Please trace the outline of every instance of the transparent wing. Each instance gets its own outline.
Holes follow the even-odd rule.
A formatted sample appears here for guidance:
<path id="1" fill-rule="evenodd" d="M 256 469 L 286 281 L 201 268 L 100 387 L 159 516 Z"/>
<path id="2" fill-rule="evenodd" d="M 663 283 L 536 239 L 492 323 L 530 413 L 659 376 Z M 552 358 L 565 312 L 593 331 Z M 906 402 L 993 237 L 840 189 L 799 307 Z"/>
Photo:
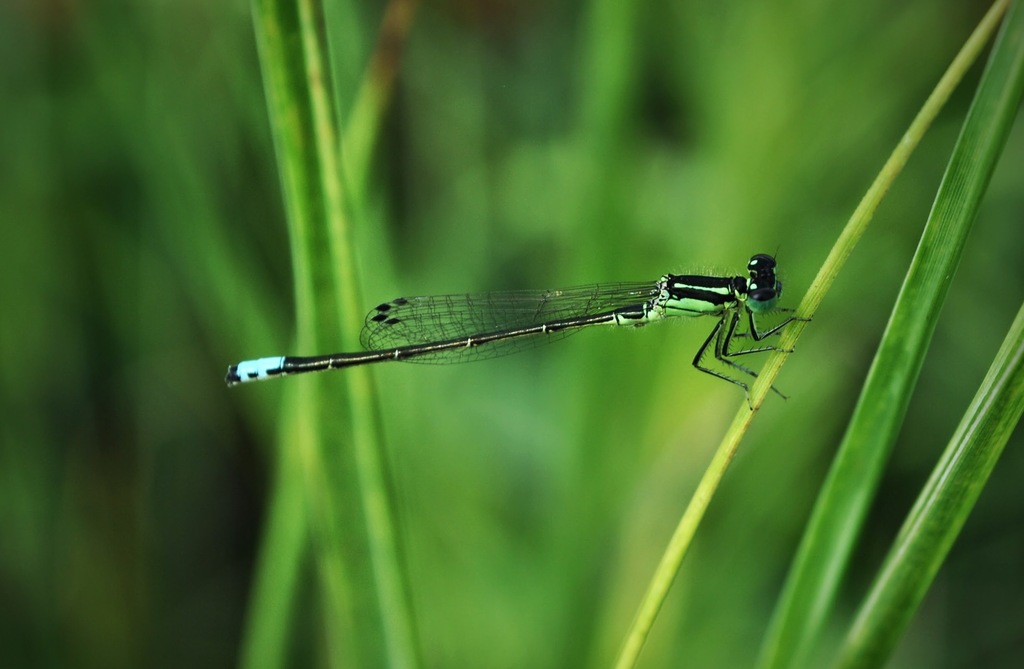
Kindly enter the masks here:
<path id="1" fill-rule="evenodd" d="M 367 314 L 361 336 L 361 343 L 368 350 L 383 350 L 427 343 L 455 340 L 599 314 L 646 302 L 660 293 L 656 282 L 630 283 L 602 284 L 541 291 L 518 291 L 409 297 L 396 299 L 378 306 Z M 568 336 L 579 329 L 573 328 L 557 332 L 508 338 L 481 346 L 455 349 L 409 358 L 412 362 L 449 363 L 501 356 Z"/>

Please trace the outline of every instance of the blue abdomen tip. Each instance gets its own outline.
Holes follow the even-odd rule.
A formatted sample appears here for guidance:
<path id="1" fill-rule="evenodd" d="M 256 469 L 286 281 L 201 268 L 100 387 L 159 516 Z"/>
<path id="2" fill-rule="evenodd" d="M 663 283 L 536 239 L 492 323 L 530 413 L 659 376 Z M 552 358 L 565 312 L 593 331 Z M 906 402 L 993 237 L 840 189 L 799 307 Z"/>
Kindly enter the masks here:
<path id="1" fill-rule="evenodd" d="M 277 356 L 245 361 L 229 369 L 227 380 L 229 385 L 253 381 L 263 380 L 279 374 L 283 371 L 284 356 Z"/>

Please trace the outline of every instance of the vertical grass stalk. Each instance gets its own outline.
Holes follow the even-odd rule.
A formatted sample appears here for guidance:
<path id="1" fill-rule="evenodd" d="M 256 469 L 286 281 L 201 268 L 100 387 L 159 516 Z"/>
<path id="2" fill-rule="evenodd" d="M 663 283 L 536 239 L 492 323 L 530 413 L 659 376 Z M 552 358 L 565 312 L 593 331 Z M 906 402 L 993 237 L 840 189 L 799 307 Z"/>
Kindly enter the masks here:
<path id="1" fill-rule="evenodd" d="M 372 383 L 365 370 L 354 370 L 342 378 L 311 378 L 290 385 L 287 408 L 294 413 L 284 417 L 278 476 L 301 476 L 301 483 L 283 479 L 277 484 L 253 602 L 261 607 L 251 613 L 244 654 L 246 665 L 275 666 L 286 663 L 287 614 L 269 610 L 269 606 L 283 606 L 285 613 L 293 608 L 294 592 L 284 592 L 268 579 L 296 571 L 301 550 L 281 551 L 278 542 L 303 540 L 284 523 L 295 506 L 294 494 L 302 494 L 313 532 L 314 555 L 320 578 L 328 661 L 334 666 L 417 666 L 412 620 L 391 510 L 386 468 Z M 298 348 L 306 351 L 351 346 L 357 335 L 361 312 L 355 247 L 339 137 L 340 107 L 332 90 L 327 44 L 320 28 L 322 9 L 316 0 L 256 0 L 253 9 L 276 152 L 284 190 L 295 280 Z M 271 569 L 270 555 L 284 554 L 291 563 Z M 269 644 L 260 640 L 265 633 L 276 640 Z M 293 588 L 298 579 L 288 578 L 284 582 Z"/>

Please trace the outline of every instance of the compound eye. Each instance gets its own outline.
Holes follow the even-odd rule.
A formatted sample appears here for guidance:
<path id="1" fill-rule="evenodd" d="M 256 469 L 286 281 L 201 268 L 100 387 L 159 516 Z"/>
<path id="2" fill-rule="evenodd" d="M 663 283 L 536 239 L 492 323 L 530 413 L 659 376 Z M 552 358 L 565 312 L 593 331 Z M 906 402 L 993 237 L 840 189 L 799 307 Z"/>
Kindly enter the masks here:
<path id="1" fill-rule="evenodd" d="M 773 270 L 776 266 L 776 261 L 772 256 L 765 254 L 755 254 L 750 260 L 748 264 L 748 271 L 753 274 Z"/>

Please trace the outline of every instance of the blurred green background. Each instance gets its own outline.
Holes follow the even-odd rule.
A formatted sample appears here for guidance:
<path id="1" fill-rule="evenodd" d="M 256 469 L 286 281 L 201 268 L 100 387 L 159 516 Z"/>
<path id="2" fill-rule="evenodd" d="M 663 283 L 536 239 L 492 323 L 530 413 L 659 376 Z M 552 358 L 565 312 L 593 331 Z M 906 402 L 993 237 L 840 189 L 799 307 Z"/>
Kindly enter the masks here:
<path id="1" fill-rule="evenodd" d="M 237 662 L 270 489 L 283 382 L 227 390 L 223 370 L 239 359 L 295 352 L 290 256 L 249 7 L 246 2 L 15 0 L 0 5 L 0 245 L 2 444 L 0 467 L 0 663 L 4 666 L 226 666 Z M 862 193 L 987 4 L 963 1 L 856 2 L 675 2 L 635 8 L 628 3 L 452 2 L 423 4 L 416 13 L 361 205 L 358 238 L 366 308 L 400 294 L 550 287 L 706 270 L 739 272 L 755 251 L 778 254 L 790 306 L 797 302 Z M 375 370 L 423 660 L 430 667 L 569 667 L 609 665 L 665 543 L 743 394 L 689 366 L 711 322 L 648 328 L 638 333 L 594 332 L 510 358 L 459 366 L 384 365 Z M 978 67 L 902 175 L 778 382 L 791 400 L 770 398 L 712 506 L 642 656 L 642 666 L 750 666 L 812 503 L 863 380 L 974 89 Z M 994 355 L 1024 293 L 1024 130 L 1017 124 L 992 184 L 832 625 L 838 635 Z M 1024 663 L 1024 452 L 1016 435 L 893 663 L 905 667 L 1016 667 Z M 336 57 L 351 101 L 376 39 L 384 5 L 338 3 L 347 19 Z M 291 663 L 318 664 L 326 635 L 310 559 L 295 620 L 281 618 L 292 638 Z"/>

